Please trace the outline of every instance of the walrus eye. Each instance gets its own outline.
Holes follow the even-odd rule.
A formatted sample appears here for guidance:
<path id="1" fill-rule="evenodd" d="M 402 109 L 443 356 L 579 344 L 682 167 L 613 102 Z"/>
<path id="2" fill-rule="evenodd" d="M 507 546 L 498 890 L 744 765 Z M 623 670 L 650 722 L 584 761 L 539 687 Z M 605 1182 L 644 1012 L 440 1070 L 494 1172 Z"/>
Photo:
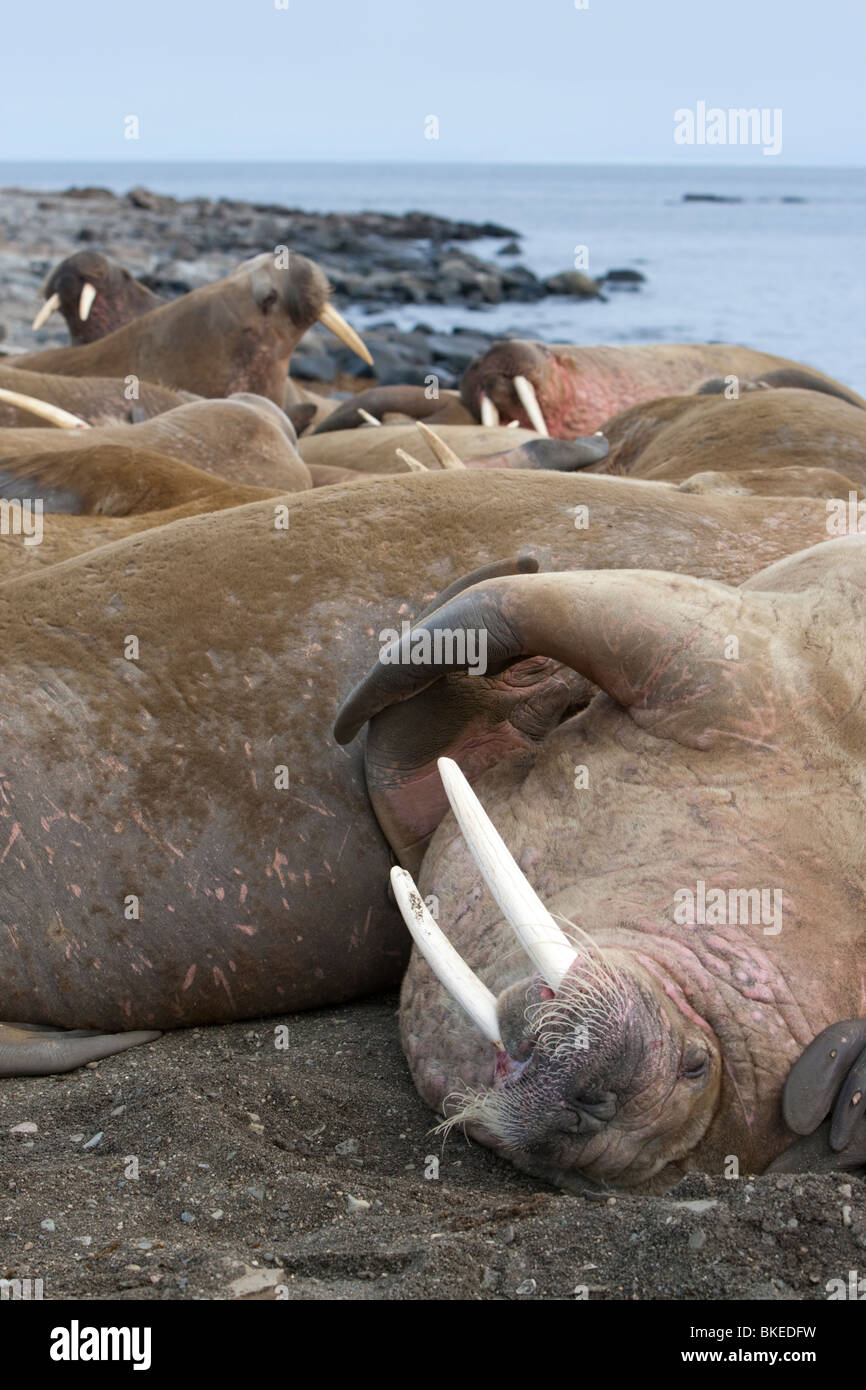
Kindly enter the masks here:
<path id="1" fill-rule="evenodd" d="M 264 297 L 260 303 L 260 308 L 266 315 L 277 301 L 278 297 L 276 289 L 271 289 L 268 294 Z"/>
<path id="2" fill-rule="evenodd" d="M 695 1046 L 686 1049 L 683 1057 L 682 1070 L 682 1076 L 687 1079 L 699 1079 L 706 1074 L 709 1064 L 709 1054 L 703 1049 Z"/>

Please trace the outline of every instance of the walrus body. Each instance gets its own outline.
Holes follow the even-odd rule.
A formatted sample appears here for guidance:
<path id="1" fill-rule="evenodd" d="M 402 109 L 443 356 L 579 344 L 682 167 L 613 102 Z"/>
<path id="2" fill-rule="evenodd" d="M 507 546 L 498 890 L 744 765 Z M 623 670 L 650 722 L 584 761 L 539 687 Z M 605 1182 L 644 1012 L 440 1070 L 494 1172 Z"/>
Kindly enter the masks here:
<path id="1" fill-rule="evenodd" d="M 119 377 L 77 376 L 54 375 L 47 371 L 30 371 L 18 366 L 7 366 L 7 362 L 22 362 L 21 357 L 0 360 L 0 388 L 51 403 L 91 424 L 148 419 L 196 399 L 196 395 L 181 391 L 176 391 L 145 381 L 126 381 Z M 0 427 L 32 428 L 38 422 L 31 411 L 0 401 Z"/>
<path id="2" fill-rule="evenodd" d="M 739 589 L 664 573 L 588 573 L 498 578 L 470 587 L 426 617 L 405 641 L 419 651 L 424 633 L 486 631 L 490 669 L 545 687 L 545 664 L 557 663 L 596 683 L 602 691 L 577 718 L 509 750 L 476 784 L 477 794 L 516 862 L 497 848 L 452 762 L 440 766 L 470 853 L 450 814 L 429 843 L 408 912 L 422 918 L 421 898 L 437 903 L 439 925 L 479 980 L 472 1022 L 419 954 L 413 953 L 401 1000 L 401 1035 L 416 1085 L 429 1104 L 521 1168 L 567 1187 L 589 1180 L 628 1189 L 664 1191 L 687 1170 L 761 1172 L 792 1144 L 780 1101 L 791 1063 L 824 1027 L 863 1012 L 866 966 L 861 848 L 865 834 L 866 536 L 828 542 L 769 568 Z M 491 736 L 493 721 L 480 722 L 464 659 L 437 664 L 422 655 L 409 664 L 378 662 L 342 711 L 337 733 L 348 739 L 368 717 L 367 782 L 400 861 L 413 857 L 413 796 L 426 799 L 432 761 L 458 747 L 460 764 Z M 835 1029 L 840 1067 L 850 1066 L 866 1036 L 857 1024 Z M 829 1074 L 815 1044 L 806 1068 L 823 1095 Z M 791 1107 L 817 1127 L 830 1104 Z M 861 1116 L 853 1070 L 848 1131 Z M 862 1134 L 854 1158 L 866 1157 Z"/>
<path id="3" fill-rule="evenodd" d="M 290 525 L 279 530 L 272 500 L 173 524 L 6 585 L 0 623 L 0 720 L 4 753 L 0 830 L 0 1018 L 58 1027 L 135 1030 L 224 1021 L 349 999 L 395 983 L 407 956 L 403 930 L 384 890 L 390 852 L 369 807 L 360 752 L 337 747 L 329 733 L 334 709 L 379 646 L 378 634 L 399 615 L 411 620 L 459 572 L 527 550 L 552 567 L 653 565 L 737 582 L 779 557 L 826 534 L 823 503 L 679 496 L 669 488 L 605 478 L 466 470 L 365 482 L 290 497 Z M 575 528 L 575 506 L 589 506 L 589 528 Z"/>
<path id="4" fill-rule="evenodd" d="M 514 383 L 520 377 L 533 389 L 550 434 L 560 439 L 589 434 L 603 426 L 605 420 L 634 405 L 678 393 L 695 391 L 707 377 L 750 377 L 782 369 L 803 370 L 798 363 L 743 347 L 721 344 L 664 344 L 609 346 L 548 345 L 524 340 L 498 342 L 466 369 L 461 385 L 461 399 L 476 418 L 481 418 L 481 396 L 490 401 L 498 413 L 500 424 L 516 418 L 524 427 L 531 423 Z"/>
<path id="5" fill-rule="evenodd" d="M 118 459 L 114 495 L 123 496 L 127 489 L 140 491 L 140 478 L 135 465 L 135 454 L 139 449 L 168 455 L 223 480 L 289 492 L 311 486 L 308 471 L 295 450 L 293 432 L 283 412 L 262 397 L 238 396 L 223 400 L 196 400 L 139 423 L 102 426 L 86 430 L 0 429 L 0 486 L 5 488 L 17 476 L 26 476 L 27 460 L 34 456 L 45 462 L 53 455 L 70 459 L 81 451 L 112 446 Z M 124 512 L 106 507 L 106 513 L 118 515 Z"/>
<path id="6" fill-rule="evenodd" d="M 604 432 L 610 443 L 610 454 L 593 470 L 640 478 L 678 482 L 709 469 L 720 472 L 748 469 L 767 470 L 818 467 L 834 469 L 860 486 L 866 484 L 866 411 L 833 395 L 805 389 L 784 388 L 746 393 L 736 400 L 713 395 L 667 397 L 628 409 L 605 423 Z"/>

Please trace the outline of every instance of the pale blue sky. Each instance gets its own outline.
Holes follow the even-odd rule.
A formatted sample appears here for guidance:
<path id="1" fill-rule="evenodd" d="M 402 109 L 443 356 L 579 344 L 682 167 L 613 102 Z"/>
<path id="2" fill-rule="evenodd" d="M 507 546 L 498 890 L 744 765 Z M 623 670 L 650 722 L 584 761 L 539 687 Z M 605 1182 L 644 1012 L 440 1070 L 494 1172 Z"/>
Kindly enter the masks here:
<path id="1" fill-rule="evenodd" d="M 38 0 L 4 7 L 0 160 L 329 159 L 681 162 L 760 162 L 761 150 L 747 147 L 684 147 L 673 144 L 673 111 L 703 100 L 711 105 L 782 108 L 783 152 L 772 163 L 866 165 L 866 7 L 861 0 L 593 0 L 582 11 L 570 0 L 292 0 L 284 11 L 271 0 L 62 0 Z M 123 139 L 123 117 L 138 115 L 141 139 Z M 424 139 L 424 119 L 434 113 L 440 120 L 440 140 Z"/>

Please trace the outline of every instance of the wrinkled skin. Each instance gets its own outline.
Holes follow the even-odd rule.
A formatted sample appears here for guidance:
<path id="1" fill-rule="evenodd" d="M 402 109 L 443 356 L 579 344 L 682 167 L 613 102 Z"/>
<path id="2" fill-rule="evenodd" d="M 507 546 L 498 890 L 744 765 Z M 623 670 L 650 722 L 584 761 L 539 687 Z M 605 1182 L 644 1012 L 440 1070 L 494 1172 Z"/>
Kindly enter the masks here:
<path id="1" fill-rule="evenodd" d="M 237 395 L 227 400 L 194 401 L 137 424 L 120 424 L 81 430 L 31 428 L 0 429 L 0 484 L 8 495 L 22 496 L 6 483 L 20 474 L 32 456 L 68 458 L 74 479 L 73 455 L 110 445 L 118 456 L 118 471 L 114 481 L 115 491 L 122 496 L 128 485 L 137 488 L 133 458 L 139 450 L 157 451 L 226 481 L 286 491 L 311 486 L 308 472 L 296 451 L 294 431 L 282 411 L 263 397 Z M 120 466 L 124 457 L 132 462 L 132 472 Z M 123 514 L 115 508 L 104 508 L 110 514 Z"/>
<path id="2" fill-rule="evenodd" d="M 103 337 L 153 309 L 160 307 L 165 301 L 141 284 L 120 264 L 97 252 L 82 251 L 65 258 L 50 274 L 43 287 L 43 298 L 47 300 L 56 293 L 60 301 L 59 309 L 66 321 L 72 343 L 79 346 Z M 79 311 L 82 290 L 87 283 L 97 292 L 87 318 L 82 321 Z"/>
<path id="3" fill-rule="evenodd" d="M 738 589 L 663 573 L 534 575 L 493 580 L 471 587 L 426 619 L 427 630 L 487 631 L 490 679 L 535 657 L 540 684 L 559 662 L 602 689 L 585 711 L 519 747 L 499 749 L 475 787 L 488 813 L 548 910 L 591 940 L 566 927 L 579 950 L 557 992 L 531 972 L 449 814 L 428 843 L 418 883 L 452 942 L 496 997 L 506 1056 L 498 1055 L 446 993 L 422 958 L 413 954 L 401 997 L 401 1032 L 415 1084 L 431 1107 L 462 1119 L 471 1135 L 523 1168 L 567 1187 L 592 1182 L 639 1190 L 663 1190 L 692 1168 L 720 1174 L 733 1154 L 744 1172 L 763 1170 L 792 1145 L 780 1102 L 789 1069 L 810 1041 L 834 1020 L 866 1013 L 866 936 L 860 852 L 866 830 L 864 605 L 866 538 L 855 536 L 822 545 L 769 568 Z M 338 735 L 348 739 L 368 717 L 372 798 L 396 850 L 412 861 L 414 829 L 382 780 L 389 760 L 399 767 L 403 804 L 411 803 L 412 759 L 422 802 L 432 759 L 458 748 L 461 761 L 483 749 L 492 732 L 466 716 L 468 674 L 421 661 L 403 667 L 378 663 L 341 712 Z M 786 1092 L 786 1117 L 805 1133 L 836 1103 L 836 1167 L 863 1161 L 862 1113 L 849 1117 L 845 1097 L 862 1090 L 865 1033 L 860 1024 L 827 1076 L 821 1042 L 797 1064 Z M 688 925 L 676 912 L 676 894 L 703 881 L 709 889 L 779 888 L 781 919 Z M 587 769 L 587 786 L 574 785 L 579 768 Z"/>
<path id="4" fill-rule="evenodd" d="M 291 496 L 289 530 L 275 531 L 273 501 L 176 522 L 6 585 L 0 617 L 0 721 L 4 754 L 0 825 L 0 1019 L 65 1027 L 132 1030 L 224 1021 L 350 999 L 397 982 L 406 956 L 405 932 L 385 890 L 391 852 L 370 810 L 359 748 L 340 748 L 331 738 L 332 713 L 376 650 L 381 629 L 421 613 L 457 573 L 528 551 L 552 567 L 652 564 L 741 579 L 788 550 L 821 538 L 825 521 L 821 503 L 680 497 L 657 485 L 569 475 L 464 471 L 359 483 Z M 129 894 L 141 895 L 140 920 L 126 920 L 123 903 Z M 574 529 L 574 505 L 590 505 L 591 527 Z M 289 789 L 276 790 L 274 768 L 289 767 Z M 91 518 L 91 525 L 130 525 L 134 518 Z M 123 656 L 129 635 L 139 639 L 139 660 Z M 512 708 L 523 735 L 536 731 Z"/>
<path id="5" fill-rule="evenodd" d="M 821 467 L 835 471 L 858 486 L 866 485 L 866 412 L 858 406 L 814 390 L 783 388 L 745 393 L 735 400 L 716 395 L 669 397 L 631 408 L 606 422 L 603 430 L 610 443 L 610 455 L 593 469 L 632 477 L 678 482 L 708 470 L 723 472 Z"/>
<path id="6" fill-rule="evenodd" d="M 480 419 L 480 396 L 484 392 L 498 409 L 501 425 L 515 418 L 524 426 L 530 422 L 515 393 L 513 376 L 524 375 L 534 387 L 550 434 L 561 439 L 591 434 L 608 419 L 633 405 L 678 393 L 695 391 L 708 376 L 753 377 L 763 372 L 790 368 L 801 370 L 798 363 L 747 348 L 721 344 L 667 344 L 608 346 L 547 345 L 526 340 L 497 342 L 468 368 L 461 383 L 461 399 L 476 419 Z"/>
<path id="7" fill-rule="evenodd" d="M 146 381 L 208 397 L 228 396 L 236 392 L 253 392 L 282 405 L 290 356 L 301 337 L 318 318 L 329 298 L 329 287 L 320 269 L 305 257 L 292 254 L 287 270 L 276 267 L 273 253 L 265 253 L 241 265 L 227 277 L 155 309 L 94 342 L 76 347 L 55 349 L 14 357 L 15 369 L 73 376 L 127 376 L 132 373 Z"/>
<path id="8" fill-rule="evenodd" d="M 133 397 L 128 397 L 124 380 L 108 376 L 78 377 L 55 375 L 47 371 L 30 371 L 6 363 L 24 361 L 21 356 L 0 360 L 0 387 L 51 403 L 92 424 L 130 422 L 148 419 L 196 399 L 195 395 L 182 391 L 174 391 L 146 381 L 140 382 Z M 54 428 L 29 411 L 0 401 L 0 427 Z"/>

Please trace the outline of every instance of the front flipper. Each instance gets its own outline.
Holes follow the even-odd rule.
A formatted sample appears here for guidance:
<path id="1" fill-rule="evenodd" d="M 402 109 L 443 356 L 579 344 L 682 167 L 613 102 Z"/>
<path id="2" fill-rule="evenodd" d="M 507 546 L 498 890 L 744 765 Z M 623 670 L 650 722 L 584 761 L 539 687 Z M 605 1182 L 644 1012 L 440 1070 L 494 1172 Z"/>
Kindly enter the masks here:
<path id="1" fill-rule="evenodd" d="M 70 1031 L 56 1030 L 38 1025 L 0 1023 L 0 1078 L 30 1075 L 52 1075 L 71 1071 L 92 1061 L 97 1061 L 137 1045 L 153 1041 L 162 1035 L 157 1031 L 139 1031 L 103 1035 L 97 1031 L 75 1030 Z"/>
<path id="2" fill-rule="evenodd" d="M 768 1171 L 832 1171 L 866 1164 L 866 1018 L 839 1022 L 828 1027 L 814 1039 L 791 1069 L 783 1093 L 783 1114 L 787 1125 L 793 1132 L 802 1136 L 771 1165 Z"/>

